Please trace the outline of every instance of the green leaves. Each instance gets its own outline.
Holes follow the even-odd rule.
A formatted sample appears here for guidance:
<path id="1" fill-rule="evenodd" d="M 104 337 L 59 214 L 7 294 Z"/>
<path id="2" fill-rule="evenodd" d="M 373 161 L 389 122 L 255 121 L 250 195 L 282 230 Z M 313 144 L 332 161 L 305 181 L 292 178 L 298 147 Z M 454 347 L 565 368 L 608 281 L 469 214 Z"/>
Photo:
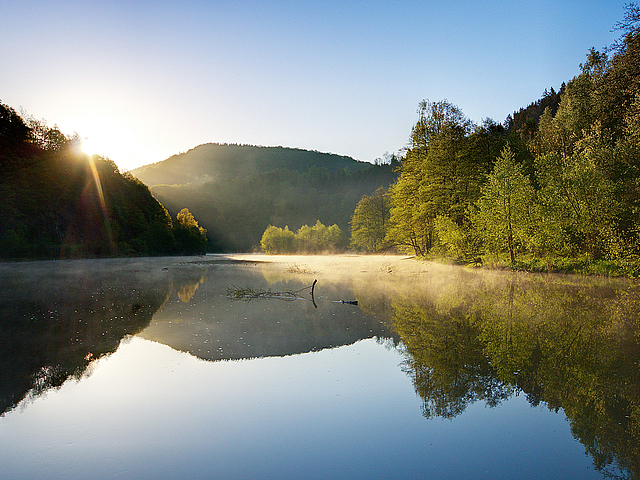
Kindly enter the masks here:
<path id="1" fill-rule="evenodd" d="M 521 166 L 515 162 L 515 158 L 509 147 L 505 147 L 485 185 L 482 189 L 482 195 L 476 205 L 477 209 L 470 217 L 474 227 L 488 249 L 494 253 L 499 253 L 505 250 L 509 252 L 511 262 L 515 263 L 516 251 L 522 246 L 526 246 L 530 240 L 534 224 L 534 217 L 531 212 L 534 196 L 534 192 L 528 178 L 523 174 Z"/>
<path id="2" fill-rule="evenodd" d="M 351 228 L 351 247 L 359 250 L 363 250 L 367 252 L 374 252 L 378 251 L 383 247 L 386 234 L 389 226 L 390 208 L 390 201 L 384 188 L 380 187 L 372 196 L 364 195 L 357 205 L 350 222 Z"/>
<path id="3" fill-rule="evenodd" d="M 268 254 L 309 253 L 334 252 L 343 249 L 345 241 L 344 234 L 336 224 L 326 228 L 319 220 L 311 227 L 304 225 L 295 233 L 289 230 L 287 225 L 284 229 L 271 225 L 269 225 L 263 234 L 260 242 L 262 251 Z"/>

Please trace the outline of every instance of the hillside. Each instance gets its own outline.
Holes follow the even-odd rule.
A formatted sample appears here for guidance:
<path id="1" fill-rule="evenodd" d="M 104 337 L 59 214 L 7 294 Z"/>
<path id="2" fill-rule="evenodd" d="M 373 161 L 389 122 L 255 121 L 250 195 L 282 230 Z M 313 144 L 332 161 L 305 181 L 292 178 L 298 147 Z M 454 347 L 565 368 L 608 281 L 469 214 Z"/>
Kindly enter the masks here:
<path id="1" fill-rule="evenodd" d="M 388 187 L 395 179 L 396 164 L 374 165 L 344 156 L 290 148 L 237 145 L 206 144 L 158 163 L 131 170 L 132 174 L 149 186 L 153 195 L 174 215 L 185 206 L 194 214 L 207 233 L 213 251 L 250 251 L 258 249 L 261 236 L 269 225 L 299 229 L 303 224 L 314 225 L 318 219 L 325 225 L 337 224 L 348 236 L 349 221 L 357 203 L 363 195 L 372 193 L 379 187 Z"/>
<path id="2" fill-rule="evenodd" d="M 267 147 L 244 145 L 215 144 L 211 143 L 198 146 L 184 153 L 174 155 L 166 160 L 132 170 L 131 173 L 150 187 L 157 185 L 176 185 L 214 181 L 222 181 L 239 177 L 253 176 L 264 172 L 282 169 L 304 173 L 313 167 L 324 168 L 331 174 L 346 170 L 353 172 L 368 168 L 369 163 L 357 161 L 349 157 L 314 151 L 281 147 Z"/>
<path id="3" fill-rule="evenodd" d="M 112 161 L 94 155 L 90 157 L 79 150 L 79 139 L 66 137 L 55 128 L 49 128 L 35 121 L 25 121 L 11 108 L 0 103 L 0 163 L 3 173 L 0 179 L 0 258 L 64 258 L 194 253 L 206 250 L 206 238 L 196 226 L 173 222 L 167 211 L 152 195 L 145 185 L 128 173 L 121 174 Z"/>
<path id="4" fill-rule="evenodd" d="M 396 179 L 395 166 L 388 165 L 369 165 L 367 169 L 348 174 L 343 171 L 332 173 L 323 168 L 313 167 L 303 173 L 294 170 L 282 169 L 251 175 L 240 175 L 223 181 L 212 181 L 182 185 L 158 185 L 151 187 L 152 194 L 173 214 L 185 206 L 192 212 L 207 231 L 213 251 L 252 251 L 259 248 L 260 239 L 264 231 L 270 224 L 281 227 L 288 226 L 295 231 L 304 224 L 312 225 L 318 220 L 327 225 L 337 224 L 344 233 L 348 235 L 349 221 L 357 203 L 363 195 L 373 193 L 378 187 L 387 187 Z"/>

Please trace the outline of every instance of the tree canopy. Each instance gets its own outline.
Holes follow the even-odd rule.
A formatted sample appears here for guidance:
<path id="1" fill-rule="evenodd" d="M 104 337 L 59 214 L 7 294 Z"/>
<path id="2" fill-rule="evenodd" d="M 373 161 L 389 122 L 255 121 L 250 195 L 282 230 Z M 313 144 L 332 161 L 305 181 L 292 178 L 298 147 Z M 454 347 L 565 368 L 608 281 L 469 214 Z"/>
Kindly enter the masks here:
<path id="1" fill-rule="evenodd" d="M 562 85 L 559 91 L 546 89 L 540 100 L 508 117 L 503 126 L 489 119 L 477 126 L 467 119 L 460 108 L 445 100 L 434 102 L 426 100 L 419 103 L 417 120 L 410 134 L 409 146 L 398 169 L 399 176 L 389 189 L 390 217 L 384 228 L 384 245 L 421 256 L 447 255 L 463 262 L 505 258 L 511 265 L 523 260 L 552 267 L 568 258 L 589 262 L 611 263 L 608 271 L 626 273 L 640 272 L 640 189 L 638 181 L 640 174 L 640 25 L 637 4 L 628 4 L 624 21 L 615 26 L 624 33 L 615 45 L 601 52 L 593 49 L 588 52 L 580 74 Z M 352 242 L 357 246 L 363 225 L 352 231 Z M 360 211 L 369 198 L 363 197 L 353 218 L 364 218 Z M 364 226 L 371 231 L 376 223 L 369 219 Z"/>

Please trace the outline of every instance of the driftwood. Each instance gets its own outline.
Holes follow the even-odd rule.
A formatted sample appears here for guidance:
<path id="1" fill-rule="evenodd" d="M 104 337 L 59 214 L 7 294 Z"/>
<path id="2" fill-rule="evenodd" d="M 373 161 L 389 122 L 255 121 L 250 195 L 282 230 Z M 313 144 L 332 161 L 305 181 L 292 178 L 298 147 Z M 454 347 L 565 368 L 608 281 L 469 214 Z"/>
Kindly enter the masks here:
<path id="1" fill-rule="evenodd" d="M 289 290 L 273 292 L 270 290 L 256 289 L 249 287 L 240 288 L 233 286 L 227 288 L 227 297 L 232 300 L 242 300 L 247 301 L 265 299 L 275 299 L 288 301 L 301 300 L 310 300 L 300 294 L 309 289 L 310 289 L 311 300 L 315 308 L 317 308 L 315 301 L 314 292 L 317 279 L 311 285 L 298 290 L 292 291 Z"/>

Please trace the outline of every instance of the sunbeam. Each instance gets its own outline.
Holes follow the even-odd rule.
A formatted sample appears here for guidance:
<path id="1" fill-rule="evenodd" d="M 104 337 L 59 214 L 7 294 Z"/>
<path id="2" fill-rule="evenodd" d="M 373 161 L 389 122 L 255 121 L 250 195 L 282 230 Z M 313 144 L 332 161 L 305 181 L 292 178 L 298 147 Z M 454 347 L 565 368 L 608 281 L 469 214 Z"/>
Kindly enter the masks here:
<path id="1" fill-rule="evenodd" d="M 108 214 L 103 190 L 99 173 L 96 167 L 94 159 L 94 155 L 89 155 L 89 163 L 99 200 L 101 212 L 104 218 L 104 224 L 109 242 L 109 246 L 112 254 L 116 252 L 115 244 L 113 238 L 112 231 Z"/>

